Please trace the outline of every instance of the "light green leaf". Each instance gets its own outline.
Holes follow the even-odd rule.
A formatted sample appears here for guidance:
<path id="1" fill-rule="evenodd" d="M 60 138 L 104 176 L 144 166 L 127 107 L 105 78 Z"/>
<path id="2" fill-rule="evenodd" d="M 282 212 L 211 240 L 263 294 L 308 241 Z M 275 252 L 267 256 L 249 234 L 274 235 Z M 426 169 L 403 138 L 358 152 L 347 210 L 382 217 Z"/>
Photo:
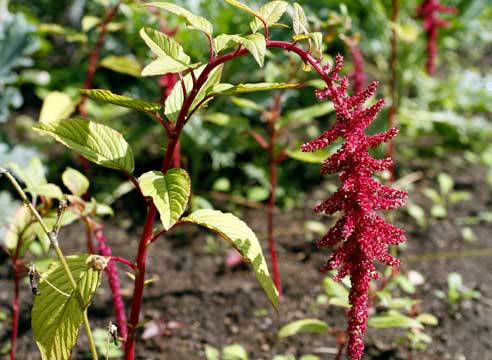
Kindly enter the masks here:
<path id="1" fill-rule="evenodd" d="M 33 241 L 35 234 L 33 231 L 26 231 L 27 226 L 28 227 L 32 220 L 31 214 L 29 210 L 26 206 L 21 206 L 9 220 L 8 224 L 7 232 L 2 242 L 7 249 L 14 250 L 17 246 L 20 239 L 23 242 Z"/>
<path id="2" fill-rule="evenodd" d="M 318 164 L 327 158 L 331 154 L 330 150 L 325 148 L 314 152 L 303 152 L 299 149 L 291 150 L 287 150 L 286 153 L 287 156 L 295 160 L 304 162 L 309 163 L 314 163 Z"/>
<path id="3" fill-rule="evenodd" d="M 44 99 L 39 118 L 39 123 L 46 123 L 50 121 L 57 120 L 69 117 L 75 110 L 75 105 L 69 96 L 63 93 L 55 91 L 56 92 L 50 92 Z"/>
<path id="4" fill-rule="evenodd" d="M 33 332 L 36 343 L 41 353 L 42 360 L 59 359 L 70 359 L 72 349 L 76 343 L 79 328 L 83 318 L 83 311 L 67 277 L 60 263 L 56 260 L 44 274 L 39 285 L 39 296 L 35 296 L 31 315 Z M 95 255 L 84 255 L 66 256 L 67 263 L 76 282 L 85 304 L 90 304 L 93 295 L 100 284 L 101 278 L 101 270 L 95 270 L 92 264 L 95 259 L 102 259 L 102 263 L 107 263 L 107 258 Z M 42 279 L 47 279 L 52 286 Z"/>
<path id="5" fill-rule="evenodd" d="M 302 7 L 297 3 L 294 3 L 293 6 L 294 11 L 293 14 L 293 29 L 295 34 L 307 34 L 309 33 L 308 24 L 307 18 Z"/>
<path id="6" fill-rule="evenodd" d="M 160 214 L 162 224 L 165 230 L 170 229 L 179 219 L 183 213 L 188 202 L 191 190 L 191 182 L 189 176 L 185 170 L 178 168 L 168 170 L 165 175 L 159 171 L 150 171 L 140 176 L 138 180 L 143 194 L 152 198 Z"/>
<path id="7" fill-rule="evenodd" d="M 259 65 L 261 67 L 263 67 L 266 50 L 266 41 L 264 35 L 260 33 L 256 33 L 250 35 L 244 36 L 236 35 L 232 35 L 234 41 L 239 44 L 243 45 L 251 54 Z"/>
<path id="8" fill-rule="evenodd" d="M 448 194 L 453 190 L 454 186 L 454 182 L 451 176 L 445 173 L 440 173 L 437 178 L 438 184 L 439 184 L 439 188 L 442 194 Z"/>
<path id="9" fill-rule="evenodd" d="M 220 352 L 215 348 L 207 344 L 205 346 L 205 354 L 206 360 L 220 360 Z"/>
<path id="10" fill-rule="evenodd" d="M 22 180 L 26 186 L 33 188 L 40 185 L 48 183 L 45 176 L 45 171 L 40 159 L 36 157 L 33 157 L 28 164 L 27 168 L 22 168 L 15 163 L 11 162 L 7 163 L 8 167 L 13 171 L 14 175 Z"/>
<path id="11" fill-rule="evenodd" d="M 234 45 L 236 43 L 233 39 L 234 35 L 222 34 L 217 36 L 217 37 L 213 39 L 213 47 L 216 53 L 218 53 L 224 49 L 225 49 Z"/>
<path id="12" fill-rule="evenodd" d="M 142 76 L 148 76 L 165 75 L 165 74 L 181 72 L 197 66 L 200 64 L 184 64 L 179 62 L 172 58 L 168 57 L 160 58 L 153 61 L 146 66 L 144 68 L 141 73 Z"/>
<path id="13" fill-rule="evenodd" d="M 81 24 L 82 30 L 83 32 L 87 32 L 89 31 L 96 26 L 100 24 L 101 20 L 101 19 L 95 16 L 89 15 L 82 17 Z"/>
<path id="14" fill-rule="evenodd" d="M 84 119 L 76 118 L 53 121 L 45 124 L 40 124 L 32 127 L 37 131 L 51 136 L 66 146 L 93 162 L 102 166 L 123 171 L 127 173 L 132 173 L 134 168 L 134 158 L 132 150 L 121 134 L 115 130 L 105 125 Z"/>
<path id="15" fill-rule="evenodd" d="M 85 94 L 89 97 L 93 99 L 132 109 L 139 111 L 148 112 L 156 112 L 161 109 L 161 105 L 157 103 L 132 98 L 127 96 L 115 94 L 108 90 L 100 89 L 80 89 L 81 93 Z"/>
<path id="16" fill-rule="evenodd" d="M 196 29 L 201 31 L 209 35 L 213 34 L 213 27 L 211 23 L 206 19 L 202 17 L 193 14 L 189 11 L 183 8 L 172 3 L 166 2 L 151 2 L 143 4 L 145 6 L 152 7 L 156 7 L 170 12 L 185 19 L 189 28 Z"/>
<path id="17" fill-rule="evenodd" d="M 64 185 L 68 188 L 73 195 L 79 196 L 83 196 L 87 191 L 89 187 L 89 181 L 83 174 L 76 170 L 72 168 L 68 167 L 62 174 L 62 181 Z"/>
<path id="18" fill-rule="evenodd" d="M 386 313 L 370 317 L 368 321 L 368 326 L 375 328 L 415 328 L 422 329 L 423 327 L 421 323 L 415 319 L 406 316 L 395 310 L 391 310 Z"/>
<path id="19" fill-rule="evenodd" d="M 121 73 L 136 77 L 139 77 L 142 70 L 142 66 L 134 57 L 128 56 L 116 56 L 112 55 L 106 57 L 101 60 L 100 65 L 101 66 L 110 70 Z"/>
<path id="20" fill-rule="evenodd" d="M 300 123 L 304 124 L 311 123 L 313 119 L 326 115 L 334 111 L 334 106 L 330 103 L 322 102 L 303 108 L 291 111 L 281 118 L 280 120 L 281 125 L 291 122 Z"/>
<path id="21" fill-rule="evenodd" d="M 230 95 L 237 94 L 254 92 L 275 90 L 282 89 L 289 89 L 298 88 L 301 84 L 291 83 L 264 83 L 242 84 L 234 85 L 226 83 L 219 83 L 212 87 L 207 95 L 209 96 Z"/>
<path id="22" fill-rule="evenodd" d="M 229 213 L 223 213 L 216 210 L 204 209 L 197 211 L 182 219 L 182 221 L 196 224 L 212 230 L 222 237 L 241 253 L 244 259 L 250 263 L 255 273 L 257 279 L 269 299 L 275 308 L 278 309 L 278 293 L 269 274 L 268 268 L 259 242 L 252 230 L 240 219 Z"/>
<path id="23" fill-rule="evenodd" d="M 261 17 L 265 20 L 267 26 L 270 26 L 278 21 L 285 12 L 287 8 L 288 3 L 284 1 L 271 1 L 260 8 L 258 12 Z M 253 33 L 257 32 L 262 26 L 263 28 L 263 24 L 256 16 L 250 23 L 250 27 Z"/>
<path id="24" fill-rule="evenodd" d="M 54 184 L 49 183 L 45 184 L 41 184 L 33 187 L 28 187 L 25 191 L 34 195 L 32 196 L 43 196 L 49 199 L 62 199 L 63 197 L 63 193 L 60 188 L 56 185 Z"/>
<path id="25" fill-rule="evenodd" d="M 349 299 L 349 292 L 347 288 L 339 282 L 335 281 L 329 277 L 325 277 L 322 282 L 323 287 L 332 304 L 334 299 L 338 299 L 336 305 L 345 307 L 350 308 Z"/>
<path id="26" fill-rule="evenodd" d="M 243 108 L 250 109 L 261 112 L 265 111 L 266 109 L 262 107 L 255 102 L 248 99 L 236 97 L 231 97 L 231 100 L 234 104 Z"/>
<path id="27" fill-rule="evenodd" d="M 433 315 L 428 313 L 422 313 L 418 315 L 417 314 L 416 320 L 423 324 L 435 326 L 437 326 L 439 322 L 437 318 Z"/>
<path id="28" fill-rule="evenodd" d="M 236 0 L 224 0 L 228 3 L 248 13 L 265 22 L 267 21 L 257 12 L 246 5 Z"/>
<path id="29" fill-rule="evenodd" d="M 170 95 L 166 98 L 164 109 L 165 116 L 172 121 L 176 121 L 181 110 L 184 100 L 183 90 L 181 85 L 178 81 L 175 85 Z M 219 82 L 222 74 L 223 64 L 213 69 L 209 74 L 207 79 L 197 94 L 188 112 L 188 114 L 204 99 L 209 89 Z M 190 73 L 188 73 L 183 79 L 187 95 L 190 92 L 193 86 L 193 81 Z M 194 71 L 195 77 L 198 78 L 206 66 L 207 65 L 203 65 Z M 204 102 L 201 106 L 205 106 Z"/>
<path id="30" fill-rule="evenodd" d="M 222 360 L 248 360 L 247 352 L 246 351 L 243 346 L 242 346 L 238 344 L 233 344 L 231 345 L 225 346 L 223 349 L 223 356 Z"/>
<path id="31" fill-rule="evenodd" d="M 321 334 L 326 332 L 330 328 L 326 322 L 316 319 L 303 319 L 301 320 L 295 321 L 287 324 L 282 327 L 279 332 L 278 335 L 279 338 L 283 338 L 294 335 L 302 333 L 312 333 Z"/>
<path id="32" fill-rule="evenodd" d="M 65 28 L 57 24 L 49 23 L 38 24 L 38 31 L 42 33 L 46 33 L 55 34 L 62 36 L 69 42 L 76 42 L 87 43 L 87 36 L 84 34 L 69 28 Z"/>
<path id="33" fill-rule="evenodd" d="M 159 58 L 165 58 L 169 57 L 175 60 L 179 63 L 184 64 L 189 64 L 191 60 L 189 56 L 185 54 L 184 50 L 180 44 L 172 38 L 164 33 L 150 28 L 142 28 L 140 31 L 140 35 L 144 41 L 154 54 Z"/>
<path id="34" fill-rule="evenodd" d="M 321 54 L 322 50 L 322 40 L 323 36 L 321 32 L 313 32 L 308 34 L 310 38 L 311 39 L 313 40 L 315 49 L 319 51 Z"/>

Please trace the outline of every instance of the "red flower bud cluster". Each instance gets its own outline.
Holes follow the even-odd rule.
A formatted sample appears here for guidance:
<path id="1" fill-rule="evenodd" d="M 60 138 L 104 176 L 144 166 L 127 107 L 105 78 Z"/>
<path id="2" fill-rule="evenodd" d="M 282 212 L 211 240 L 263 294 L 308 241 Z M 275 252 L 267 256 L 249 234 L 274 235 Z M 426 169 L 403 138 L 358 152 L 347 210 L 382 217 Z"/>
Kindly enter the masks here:
<path id="1" fill-rule="evenodd" d="M 426 32 L 427 40 L 427 72 L 432 75 L 435 71 L 435 59 L 437 51 L 437 45 L 438 27 L 445 27 L 450 26 L 448 22 L 439 18 L 437 13 L 456 13 L 457 9 L 454 7 L 442 5 L 439 0 L 424 0 L 421 5 L 417 9 L 417 17 L 423 19 L 423 27 Z"/>
<path id="2" fill-rule="evenodd" d="M 345 140 L 338 151 L 324 161 L 321 170 L 322 174 L 340 173 L 342 184 L 338 190 L 327 199 L 315 207 L 314 212 L 330 214 L 341 211 L 343 215 L 322 239 L 318 241 L 318 246 L 334 246 L 335 250 L 322 270 L 338 269 L 335 280 L 350 276 L 352 286 L 349 299 L 351 306 L 348 316 L 349 345 L 348 350 L 351 359 L 360 359 L 364 349 L 363 337 L 365 332 L 368 314 L 367 305 L 370 280 L 379 277 L 373 261 L 378 260 L 390 266 L 397 266 L 400 262 L 388 253 L 388 245 L 405 241 L 404 231 L 388 223 L 374 211 L 392 209 L 403 206 L 407 193 L 387 187 L 370 177 L 374 172 L 389 168 L 392 163 L 391 158 L 375 159 L 369 154 L 368 149 L 376 147 L 394 137 L 397 133 L 396 127 L 375 135 L 365 135 L 365 129 L 376 117 L 383 105 L 383 100 L 377 101 L 372 105 L 365 108 L 364 104 L 376 91 L 378 83 L 373 81 L 365 90 L 352 95 L 347 94 L 349 83 L 348 78 L 338 76 L 344 58 L 338 54 L 331 72 L 325 66 L 327 87 L 315 93 L 319 100 L 329 98 L 333 101 L 336 114 L 336 123 L 315 140 L 301 146 L 302 151 L 315 151 L 325 147 L 340 137 Z"/>

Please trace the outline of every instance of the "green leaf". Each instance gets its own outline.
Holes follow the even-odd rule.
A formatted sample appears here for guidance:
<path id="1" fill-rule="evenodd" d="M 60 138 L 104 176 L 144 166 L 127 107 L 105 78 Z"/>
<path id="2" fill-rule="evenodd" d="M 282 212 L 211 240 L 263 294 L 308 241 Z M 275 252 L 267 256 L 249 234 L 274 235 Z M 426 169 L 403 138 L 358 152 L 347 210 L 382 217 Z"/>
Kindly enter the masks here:
<path id="1" fill-rule="evenodd" d="M 332 152 L 328 149 L 322 149 L 315 152 L 303 152 L 299 149 L 294 150 L 287 150 L 286 155 L 295 160 L 304 162 L 309 163 L 314 163 L 319 164 L 329 156 Z"/>
<path id="2" fill-rule="evenodd" d="M 279 332 L 278 335 L 279 338 L 283 338 L 294 335 L 302 333 L 312 333 L 321 334 L 326 332 L 330 328 L 326 322 L 316 319 L 303 319 L 301 320 L 295 321 L 287 324 L 282 327 Z"/>
<path id="3" fill-rule="evenodd" d="M 178 168 L 168 170 L 165 175 L 159 171 L 151 171 L 143 174 L 138 179 L 143 195 L 152 197 L 153 201 L 159 212 L 162 224 L 165 230 L 170 229 L 179 219 L 183 213 L 188 202 L 191 190 L 191 182 L 189 176 L 185 170 Z"/>
<path id="4" fill-rule="evenodd" d="M 311 39 L 313 40 L 315 49 L 319 51 L 321 54 L 322 50 L 322 40 L 323 36 L 321 32 L 313 32 L 308 34 L 310 38 Z"/>
<path id="5" fill-rule="evenodd" d="M 32 127 L 37 131 L 51 136 L 61 143 L 93 162 L 102 166 L 123 171 L 127 173 L 132 173 L 134 168 L 134 158 L 132 150 L 121 134 L 115 130 L 105 125 L 84 119 L 76 118 L 53 121 L 45 124 L 40 124 Z"/>
<path id="6" fill-rule="evenodd" d="M 333 280 L 333 279 L 329 277 L 325 277 L 322 282 L 323 287 L 332 304 L 334 304 L 332 300 L 337 299 L 336 305 L 345 307 L 350 308 L 349 299 L 349 290 L 342 284 Z"/>
<path id="7" fill-rule="evenodd" d="M 170 12 L 185 19 L 189 28 L 199 30 L 209 35 L 213 34 L 213 27 L 211 23 L 206 19 L 202 17 L 193 14 L 189 11 L 183 8 L 172 3 L 166 2 L 150 2 L 142 5 L 146 6 L 151 7 L 156 7 Z"/>
<path id="8" fill-rule="evenodd" d="M 265 20 L 267 26 L 270 26 L 277 22 L 285 12 L 287 8 L 288 3 L 284 1 L 271 1 L 260 8 L 258 12 L 261 17 Z M 250 27 L 253 33 L 257 32 L 262 26 L 263 28 L 263 24 L 256 16 L 250 23 Z"/>
<path id="9" fill-rule="evenodd" d="M 248 360 L 247 352 L 246 351 L 243 346 L 242 346 L 238 344 L 233 344 L 231 345 L 225 346 L 223 349 L 223 356 L 222 360 Z"/>
<path id="10" fill-rule="evenodd" d="M 285 124 L 291 122 L 299 123 L 304 124 L 310 123 L 314 119 L 328 114 L 334 111 L 334 106 L 330 103 L 322 102 L 324 103 L 319 103 L 303 108 L 291 111 L 281 118 L 281 124 Z"/>
<path id="11" fill-rule="evenodd" d="M 180 44 L 170 37 L 163 33 L 150 28 L 142 28 L 140 31 L 140 35 L 150 49 L 159 58 L 146 66 L 142 71 L 142 76 L 148 76 L 161 75 L 179 72 L 198 66 L 200 64 L 190 64 L 190 58 L 184 51 Z"/>
<path id="12" fill-rule="evenodd" d="M 293 29 L 295 34 L 307 34 L 309 33 L 308 24 L 307 18 L 303 9 L 298 3 L 294 3 L 293 6 L 294 11 L 293 14 Z"/>
<path id="13" fill-rule="evenodd" d="M 375 328 L 415 328 L 422 329 L 423 327 L 421 323 L 415 319 L 406 316 L 395 310 L 391 310 L 386 313 L 380 315 L 376 315 L 369 318 L 368 322 L 368 326 Z"/>
<path id="14" fill-rule="evenodd" d="M 161 109 L 161 105 L 157 103 L 132 98 L 127 96 L 115 94 L 108 90 L 100 89 L 80 89 L 81 93 L 85 94 L 89 97 L 93 99 L 136 110 L 146 112 L 157 112 Z"/>
<path id="15" fill-rule="evenodd" d="M 155 30 L 151 28 L 142 28 L 140 31 L 140 35 L 144 41 L 154 54 L 159 58 L 164 58 L 169 57 L 175 60 L 180 63 L 185 64 L 189 64 L 191 60 L 189 56 L 185 53 L 182 47 L 179 43 L 169 36 L 162 32 Z"/>
<path id="16" fill-rule="evenodd" d="M 171 73 L 175 73 L 184 71 L 197 66 L 200 64 L 184 64 L 177 61 L 169 57 L 159 58 L 155 60 L 150 63 L 142 70 L 141 75 L 144 76 L 150 76 L 163 75 Z"/>
<path id="17" fill-rule="evenodd" d="M 75 110 L 75 105 L 69 96 L 63 93 L 55 91 L 56 92 L 50 92 L 44 99 L 39 118 L 39 123 L 46 123 L 50 121 L 57 120 L 69 117 Z"/>
<path id="18" fill-rule="evenodd" d="M 213 47 L 216 53 L 218 53 L 222 50 L 232 46 L 236 43 L 233 39 L 233 35 L 223 34 L 222 34 L 217 36 L 217 37 L 213 39 Z"/>
<path id="19" fill-rule="evenodd" d="M 416 320 L 423 324 L 435 326 L 437 326 L 439 322 L 437 318 L 433 315 L 428 313 L 420 313 L 416 318 Z"/>
<path id="20" fill-rule="evenodd" d="M 437 178 L 438 184 L 439 184 L 439 188 L 442 194 L 448 194 L 453 190 L 454 186 L 454 182 L 451 176 L 445 173 L 440 173 Z"/>
<path id="21" fill-rule="evenodd" d="M 78 330 L 83 318 L 83 310 L 60 263 L 56 260 L 42 276 L 50 282 L 51 286 L 43 279 L 40 280 L 39 289 L 40 296 L 35 296 L 31 315 L 33 334 L 43 360 L 56 359 L 70 359 L 71 351 L 77 340 Z M 95 255 L 83 255 L 67 256 L 66 258 L 69 268 L 74 277 L 85 304 L 89 304 L 93 295 L 100 284 L 101 278 L 101 271 L 93 268 L 92 264 L 95 259 L 103 259 L 105 263 L 108 259 Z"/>
<path id="22" fill-rule="evenodd" d="M 31 241 L 34 239 L 35 233 L 32 231 L 26 231 L 26 230 L 33 219 L 29 210 L 26 206 L 21 206 L 9 220 L 6 234 L 2 241 L 6 248 L 13 251 L 18 245 L 20 239 L 23 243 Z"/>
<path id="23" fill-rule="evenodd" d="M 62 174 L 62 181 L 64 185 L 68 188 L 73 195 L 79 196 L 83 196 L 87 191 L 89 187 L 89 181 L 83 174 L 76 170 L 72 168 L 68 167 Z"/>
<path id="24" fill-rule="evenodd" d="M 255 110 L 261 112 L 267 110 L 263 107 L 262 107 L 255 102 L 248 99 L 236 97 L 231 97 L 231 100 L 234 104 L 243 108 Z"/>
<path id="25" fill-rule="evenodd" d="M 165 116 L 172 121 L 176 121 L 181 110 L 184 100 L 183 88 L 179 82 L 175 84 L 171 93 L 167 98 L 165 102 L 164 111 Z M 208 90 L 219 82 L 222 74 L 223 64 L 213 69 L 209 74 L 207 79 L 197 94 L 188 112 L 188 114 L 206 97 Z M 190 72 L 183 77 L 183 79 L 187 95 L 189 94 L 193 86 L 193 82 Z M 203 65 L 194 71 L 195 77 L 198 78 L 207 65 Z M 205 106 L 204 102 L 201 106 Z"/>
<path id="26" fill-rule="evenodd" d="M 205 354 L 206 360 L 220 360 L 220 352 L 215 348 L 207 344 L 205 346 Z"/>
<path id="27" fill-rule="evenodd" d="M 208 96 L 230 95 L 246 93 L 254 92 L 275 90 L 282 89 L 289 89 L 298 88 L 301 84 L 291 83 L 265 83 L 243 84 L 234 85 L 226 83 L 219 83 L 212 87 L 207 95 Z"/>
<path id="28" fill-rule="evenodd" d="M 259 65 L 261 67 L 263 67 L 266 50 L 266 40 L 263 34 L 259 33 L 254 33 L 256 34 L 251 34 L 243 37 L 239 35 L 232 35 L 234 41 L 239 44 L 243 45 L 251 54 Z"/>
<path id="29" fill-rule="evenodd" d="M 27 168 L 22 168 L 15 163 L 11 162 L 7 163 L 8 167 L 12 170 L 16 177 L 20 178 L 29 189 L 29 187 L 33 188 L 40 185 L 48 183 L 45 176 L 45 171 L 40 159 L 36 157 L 33 157 L 28 164 Z"/>
<path id="30" fill-rule="evenodd" d="M 57 185 L 49 183 L 45 183 L 47 184 L 42 184 L 32 187 L 28 187 L 25 191 L 34 195 L 32 196 L 43 196 L 49 199 L 62 199 L 63 197 L 63 193 L 59 187 Z"/>
<path id="31" fill-rule="evenodd" d="M 121 73 L 136 77 L 139 77 L 142 70 L 142 66 L 134 57 L 128 56 L 116 56 L 112 55 L 106 57 L 101 60 L 100 65 L 101 66 L 110 70 Z"/>
<path id="32" fill-rule="evenodd" d="M 268 268 L 259 242 L 252 230 L 240 219 L 229 213 L 223 213 L 216 210 L 204 209 L 197 211 L 182 219 L 182 221 L 196 224 L 212 230 L 222 237 L 241 253 L 244 259 L 250 263 L 255 273 L 257 279 L 269 299 L 275 308 L 278 309 L 278 293 L 269 274 Z"/>
<path id="33" fill-rule="evenodd" d="M 248 13 L 265 22 L 267 21 L 257 12 L 246 5 L 236 0 L 224 0 L 228 3 Z"/>

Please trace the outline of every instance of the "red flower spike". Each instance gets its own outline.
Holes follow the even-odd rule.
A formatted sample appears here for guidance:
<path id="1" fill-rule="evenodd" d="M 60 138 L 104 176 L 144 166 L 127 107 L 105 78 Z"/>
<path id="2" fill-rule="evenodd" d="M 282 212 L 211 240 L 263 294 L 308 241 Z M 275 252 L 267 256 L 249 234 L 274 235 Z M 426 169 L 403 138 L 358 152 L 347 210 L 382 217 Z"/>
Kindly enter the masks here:
<path id="1" fill-rule="evenodd" d="M 423 19 L 423 25 L 427 38 L 427 66 L 426 64 L 427 71 L 431 76 L 435 71 L 435 59 L 437 51 L 437 44 L 438 28 L 450 26 L 448 22 L 439 18 L 438 13 L 457 13 L 457 8 L 449 6 L 445 6 L 440 3 L 440 0 L 424 0 L 421 5 L 417 9 L 417 17 Z"/>
<path id="2" fill-rule="evenodd" d="M 322 162 L 321 174 L 339 173 L 342 184 L 338 190 L 327 199 L 315 207 L 313 211 L 331 214 L 340 211 L 343 215 L 321 240 L 317 242 L 318 247 L 335 246 L 335 250 L 321 270 L 338 269 L 335 281 L 349 275 L 352 285 L 349 298 L 351 308 L 348 314 L 348 353 L 351 359 L 360 360 L 364 349 L 363 337 L 365 332 L 368 315 L 367 303 L 370 280 L 379 277 L 373 261 L 379 261 L 391 266 L 397 266 L 400 262 L 388 253 L 388 245 L 405 241 L 404 231 L 387 222 L 374 211 L 394 209 L 403 205 L 407 196 L 405 192 L 384 186 L 371 177 L 374 172 L 388 168 L 392 165 L 392 158 L 376 159 L 368 153 L 368 148 L 373 148 L 393 138 L 398 132 L 396 128 L 390 129 L 383 133 L 372 135 L 365 134 L 365 129 L 376 117 L 383 105 L 382 99 L 367 108 L 364 104 L 376 91 L 378 82 L 371 83 L 365 91 L 359 91 L 354 95 L 347 94 L 348 78 L 337 75 L 342 66 L 342 56 L 337 56 L 331 71 L 326 74 L 327 87 L 315 93 L 320 100 L 330 97 L 333 102 L 336 113 L 336 124 L 316 139 L 301 146 L 301 151 L 315 151 L 323 148 L 339 138 L 345 139 L 339 150 Z"/>

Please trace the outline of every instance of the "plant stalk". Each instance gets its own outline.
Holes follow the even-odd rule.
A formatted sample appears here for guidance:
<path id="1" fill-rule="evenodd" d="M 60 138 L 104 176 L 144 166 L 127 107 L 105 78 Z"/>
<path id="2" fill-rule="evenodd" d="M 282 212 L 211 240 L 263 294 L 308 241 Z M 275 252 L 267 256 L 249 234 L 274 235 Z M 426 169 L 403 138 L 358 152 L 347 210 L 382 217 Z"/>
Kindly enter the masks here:
<path id="1" fill-rule="evenodd" d="M 390 129 L 395 126 L 397 110 L 397 62 L 398 42 L 396 30 L 395 28 L 392 29 L 391 46 L 391 51 L 389 64 L 390 66 L 390 89 L 391 105 L 389 109 L 387 128 Z M 396 23 L 399 13 L 399 0 L 392 0 L 392 12 L 391 19 L 392 23 Z M 387 148 L 387 157 L 394 158 L 394 139 L 390 139 Z M 393 183 L 395 179 L 394 168 L 393 163 L 389 169 L 389 182 Z"/>

